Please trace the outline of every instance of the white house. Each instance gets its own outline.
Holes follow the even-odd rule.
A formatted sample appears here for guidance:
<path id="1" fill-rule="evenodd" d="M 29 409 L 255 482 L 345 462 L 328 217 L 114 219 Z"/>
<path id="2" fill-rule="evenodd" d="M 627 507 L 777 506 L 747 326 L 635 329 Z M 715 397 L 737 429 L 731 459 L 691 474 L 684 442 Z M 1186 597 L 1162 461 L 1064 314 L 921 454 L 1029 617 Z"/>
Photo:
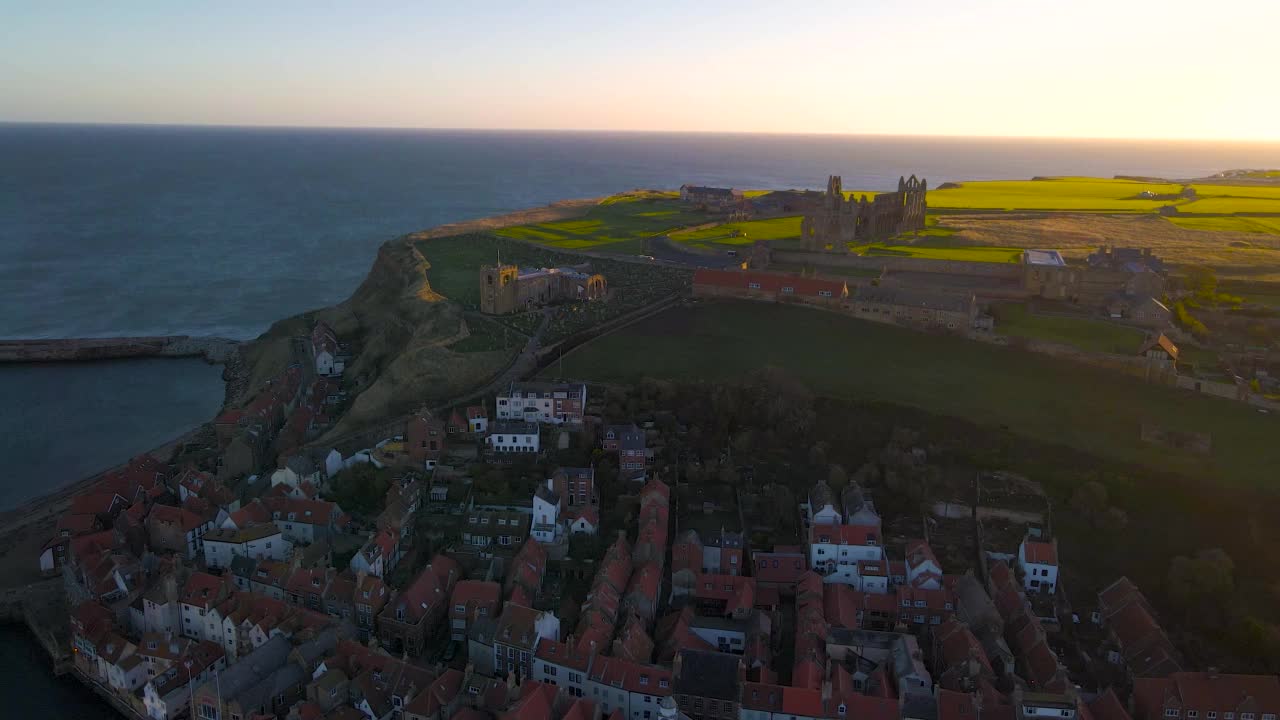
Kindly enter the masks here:
<path id="1" fill-rule="evenodd" d="M 486 410 L 483 406 L 471 406 L 466 409 L 468 428 L 469 432 L 477 434 L 483 434 L 487 432 L 488 428 L 488 418 Z"/>
<path id="2" fill-rule="evenodd" d="M 180 611 L 176 577 L 172 574 L 168 574 L 159 582 L 152 585 L 143 596 L 143 627 L 145 632 L 179 633 Z"/>
<path id="3" fill-rule="evenodd" d="M 180 716 L 189 716 L 190 689 L 201 684 L 226 667 L 224 654 L 215 642 L 202 642 L 194 645 L 187 654 L 177 662 L 146 682 L 143 689 L 143 703 L 148 717 L 154 720 L 168 720 Z"/>
<path id="4" fill-rule="evenodd" d="M 489 435 L 485 439 L 496 452 L 513 453 L 538 453 L 540 449 L 540 437 L 537 423 L 522 421 L 500 421 L 492 424 Z"/>
<path id="5" fill-rule="evenodd" d="M 1058 574 L 1057 546 L 1056 539 L 1046 542 L 1026 537 L 1019 547 L 1018 558 L 1018 565 L 1023 575 L 1024 588 L 1029 593 L 1038 593 L 1051 594 L 1055 593 Z"/>
<path id="6" fill-rule="evenodd" d="M 879 526 L 814 524 L 810 529 L 810 567 L 824 576 L 824 582 L 846 584 L 862 589 L 863 585 L 859 570 L 859 563 L 878 564 L 880 568 L 887 569 L 887 563 L 881 543 Z"/>
<path id="7" fill-rule="evenodd" d="M 563 528 L 560 521 L 561 498 L 550 486 L 552 482 L 549 478 L 546 484 L 538 486 L 533 497 L 533 517 L 531 535 L 537 541 L 543 543 L 554 543 L 563 533 Z"/>
<path id="8" fill-rule="evenodd" d="M 339 529 L 339 525 L 345 521 L 340 506 L 327 501 L 284 497 L 269 497 L 264 503 L 270 511 L 272 520 L 283 532 L 284 537 L 295 543 L 309 544 L 317 540 L 327 538 Z"/>
<path id="9" fill-rule="evenodd" d="M 106 680 L 109 686 L 119 694 L 131 693 L 142 685 L 147 678 L 145 665 L 136 653 L 136 646 L 124 638 L 113 633 L 100 645 L 97 659 L 97 668 L 99 676 Z"/>
<path id="10" fill-rule="evenodd" d="M 908 543 L 906 550 L 906 582 L 913 587 L 924 589 L 938 589 L 942 588 L 943 571 L 931 547 L 924 540 L 913 540 Z"/>
<path id="11" fill-rule="evenodd" d="M 825 481 L 819 481 L 809 495 L 807 507 L 811 524 L 819 525 L 840 525 L 844 520 L 834 494 Z"/>
<path id="12" fill-rule="evenodd" d="M 181 634 L 187 637 L 198 639 L 210 639 L 216 641 L 220 639 L 216 634 L 211 638 L 206 635 L 205 616 L 227 597 L 229 581 L 224 582 L 222 578 L 202 572 L 196 572 L 189 577 L 183 589 L 180 602 L 182 625 Z"/>
<path id="13" fill-rule="evenodd" d="M 336 375 L 341 375 L 344 370 L 343 363 L 338 356 L 338 345 L 335 332 L 325 322 L 321 321 L 316 323 L 312 333 L 311 342 L 311 348 L 317 374 L 324 377 Z"/>
<path id="14" fill-rule="evenodd" d="M 284 537 L 283 530 L 271 523 L 264 523 L 240 529 L 221 529 L 209 531 L 203 538 L 206 565 L 211 568 L 229 568 L 233 557 L 240 556 L 255 559 L 288 560 L 292 551 L 292 543 Z"/>
<path id="15" fill-rule="evenodd" d="M 595 506 L 582 506 L 582 508 L 574 513 L 567 516 L 568 531 L 572 534 L 576 534 L 581 533 L 591 535 L 596 535 L 599 527 L 599 520 L 598 513 Z"/>
<path id="16" fill-rule="evenodd" d="M 401 550 L 399 542 L 400 536 L 391 528 L 385 528 L 372 536 L 352 558 L 349 564 L 350 569 L 355 573 L 361 573 L 380 578 L 393 569 L 400 558 Z"/>
<path id="17" fill-rule="evenodd" d="M 519 420 L 557 424 L 567 423 L 577 425 L 582 423 L 587 401 L 587 389 L 585 384 L 528 382 L 524 383 L 512 383 L 508 389 L 498 395 L 496 400 L 497 420 Z"/>

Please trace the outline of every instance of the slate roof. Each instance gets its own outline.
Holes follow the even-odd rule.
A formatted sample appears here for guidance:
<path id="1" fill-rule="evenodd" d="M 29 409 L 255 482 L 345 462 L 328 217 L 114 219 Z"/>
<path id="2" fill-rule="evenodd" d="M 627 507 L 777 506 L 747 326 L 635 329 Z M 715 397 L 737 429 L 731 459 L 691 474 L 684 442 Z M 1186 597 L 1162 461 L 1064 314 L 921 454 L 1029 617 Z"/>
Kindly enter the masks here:
<path id="1" fill-rule="evenodd" d="M 674 681 L 674 693 L 737 702 L 739 693 L 738 672 L 740 659 L 736 656 L 724 653 L 685 649 L 680 651 L 679 656 L 680 670 Z"/>

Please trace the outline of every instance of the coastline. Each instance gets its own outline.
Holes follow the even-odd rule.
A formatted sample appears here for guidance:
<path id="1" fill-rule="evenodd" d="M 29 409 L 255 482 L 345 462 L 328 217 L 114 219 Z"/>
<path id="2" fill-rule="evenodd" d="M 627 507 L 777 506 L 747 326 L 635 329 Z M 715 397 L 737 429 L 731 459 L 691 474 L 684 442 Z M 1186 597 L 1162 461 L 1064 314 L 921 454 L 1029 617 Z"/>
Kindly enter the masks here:
<path id="1" fill-rule="evenodd" d="M 87 489 L 108 473 L 126 467 L 129 458 L 122 462 L 28 501 L 15 508 L 0 512 L 0 589 L 23 586 L 44 579 L 38 571 L 36 560 L 43 545 L 50 537 L 58 516 L 68 508 L 73 497 Z M 166 463 L 180 445 L 193 439 L 206 430 L 209 425 L 207 421 L 143 454 L 150 455 Z"/>
<path id="2" fill-rule="evenodd" d="M 91 362 L 105 360 L 154 357 L 177 358 L 201 358 L 212 364 L 226 364 L 239 353 L 240 341 L 217 337 L 202 337 L 182 335 L 164 336 L 91 338 L 9 339 L 0 340 L 0 363 Z"/>

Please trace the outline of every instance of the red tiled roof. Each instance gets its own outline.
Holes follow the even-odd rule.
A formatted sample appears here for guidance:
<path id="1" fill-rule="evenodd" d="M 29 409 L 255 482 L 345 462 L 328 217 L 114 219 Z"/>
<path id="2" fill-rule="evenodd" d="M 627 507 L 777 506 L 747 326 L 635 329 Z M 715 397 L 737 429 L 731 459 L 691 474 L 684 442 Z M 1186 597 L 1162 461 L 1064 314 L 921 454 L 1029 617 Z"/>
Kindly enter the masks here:
<path id="1" fill-rule="evenodd" d="M 466 606 L 470 613 L 472 607 L 487 606 L 495 609 L 501 598 L 501 587 L 498 583 L 489 581 L 463 580 L 456 583 L 451 596 L 451 615 L 456 616 L 456 606 L 461 605 Z"/>
<path id="2" fill-rule="evenodd" d="M 220 599 L 220 595 L 225 585 L 225 579 L 203 572 L 195 572 L 188 579 L 184 587 L 180 598 L 181 602 L 190 605 L 208 608 L 213 606 Z"/>
<path id="3" fill-rule="evenodd" d="M 938 720 L 976 720 L 976 709 L 971 694 L 958 692 L 939 688 L 937 697 L 938 713 Z"/>
<path id="4" fill-rule="evenodd" d="M 1087 705 L 1093 720 L 1131 720 L 1129 713 L 1121 703 L 1113 689 L 1109 689 Z"/>
<path id="5" fill-rule="evenodd" d="M 230 514 L 230 520 L 239 528 L 244 528 L 256 524 L 271 522 L 271 512 L 261 501 L 254 499 L 239 509 Z"/>
<path id="6" fill-rule="evenodd" d="M 1057 566 L 1057 551 L 1056 542 L 1045 542 L 1029 540 L 1024 540 L 1024 553 L 1026 562 L 1040 564 Z"/>
<path id="7" fill-rule="evenodd" d="M 811 717 L 823 717 L 826 713 L 822 697 L 822 692 L 819 688 L 805 687 L 783 687 L 782 694 L 782 710 L 783 714 L 800 715 Z"/>
<path id="8" fill-rule="evenodd" d="M 328 501 L 299 498 L 268 498 L 264 503 L 271 512 L 280 514 L 280 519 L 299 523 L 317 525 L 329 525 L 331 521 L 335 521 L 339 511 L 337 505 Z"/>
<path id="9" fill-rule="evenodd" d="M 697 269 L 693 280 L 694 286 L 703 285 L 733 289 L 747 290 L 751 289 L 763 292 L 781 293 L 784 287 L 792 287 L 794 296 L 817 297 L 821 291 L 830 292 L 835 297 L 841 297 L 847 293 L 846 282 L 808 277 L 792 274 L 752 271 Z M 758 284 L 757 288 L 750 288 L 751 283 Z"/>
<path id="10" fill-rule="evenodd" d="M 117 503 L 126 505 L 126 499 L 114 492 L 95 492 L 75 496 L 72 500 L 69 513 L 88 515 L 109 514 Z"/>
<path id="11" fill-rule="evenodd" d="M 468 406 L 466 409 L 466 417 L 470 420 L 483 418 L 487 418 L 487 414 L 483 406 Z"/>
<path id="12" fill-rule="evenodd" d="M 822 667 L 814 660 L 809 658 L 802 658 L 794 664 L 792 675 L 792 686 L 802 688 L 820 689 L 824 674 Z"/>
<path id="13" fill-rule="evenodd" d="M 148 518 L 148 522 L 158 522 L 170 524 L 180 527 L 185 534 L 191 532 L 206 522 L 201 516 L 187 509 L 158 504 L 153 506 Z"/>
<path id="14" fill-rule="evenodd" d="M 96 523 L 96 515 L 82 514 L 66 513 L 59 517 L 56 527 L 56 531 L 60 533 L 66 532 L 73 536 L 87 533 L 93 531 Z"/>
<path id="15" fill-rule="evenodd" d="M 803 552 L 797 551 L 793 552 L 783 551 L 775 548 L 774 552 L 757 552 L 753 554 L 753 567 L 752 572 L 758 581 L 788 585 L 795 584 L 808 568 L 807 559 Z"/>

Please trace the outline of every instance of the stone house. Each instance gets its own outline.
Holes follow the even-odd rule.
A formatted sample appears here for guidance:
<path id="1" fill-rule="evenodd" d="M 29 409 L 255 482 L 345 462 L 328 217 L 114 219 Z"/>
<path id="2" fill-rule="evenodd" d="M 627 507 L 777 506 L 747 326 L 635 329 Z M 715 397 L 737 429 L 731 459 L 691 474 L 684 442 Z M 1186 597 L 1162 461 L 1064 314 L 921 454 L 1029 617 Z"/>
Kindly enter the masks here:
<path id="1" fill-rule="evenodd" d="M 192 560 L 199 556 L 203 550 L 202 537 L 215 526 L 214 519 L 204 517 L 184 508 L 157 504 L 152 507 L 145 521 L 148 534 L 150 548 L 157 551 L 164 550 L 182 554 L 187 560 Z"/>
<path id="2" fill-rule="evenodd" d="M 415 467 L 422 469 L 433 469 L 443 455 L 446 448 L 447 425 L 428 410 L 424 409 L 414 414 L 406 424 L 405 448 L 410 460 Z"/>
<path id="3" fill-rule="evenodd" d="M 292 648 L 290 640 L 279 634 L 226 670 L 217 674 L 216 680 L 203 682 L 194 693 L 192 704 L 196 717 L 212 720 L 227 720 L 231 718 L 248 718 L 260 714 L 274 715 L 291 704 L 299 697 L 307 677 L 307 670 L 289 659 Z"/>
<path id="4" fill-rule="evenodd" d="M 489 581 L 463 580 L 456 584 L 451 595 L 449 617 L 450 636 L 452 640 L 465 641 L 471 628 L 478 619 L 496 617 L 501 598 L 502 588 L 498 583 Z"/>
<path id="5" fill-rule="evenodd" d="M 400 648 L 411 655 L 418 655 L 425 649 L 427 639 L 436 631 L 437 627 L 446 614 L 451 593 L 461 574 L 457 562 L 443 555 L 436 555 L 407 588 L 388 602 L 378 616 L 377 624 L 380 638 L 384 646 L 391 648 Z"/>
<path id="6" fill-rule="evenodd" d="M 517 673 L 523 679 L 531 676 L 533 663 L 533 657 L 540 641 L 544 639 L 559 641 L 560 621 L 554 614 L 515 604 L 507 603 L 497 621 L 492 639 L 493 647 L 493 666 L 495 674 Z"/>

